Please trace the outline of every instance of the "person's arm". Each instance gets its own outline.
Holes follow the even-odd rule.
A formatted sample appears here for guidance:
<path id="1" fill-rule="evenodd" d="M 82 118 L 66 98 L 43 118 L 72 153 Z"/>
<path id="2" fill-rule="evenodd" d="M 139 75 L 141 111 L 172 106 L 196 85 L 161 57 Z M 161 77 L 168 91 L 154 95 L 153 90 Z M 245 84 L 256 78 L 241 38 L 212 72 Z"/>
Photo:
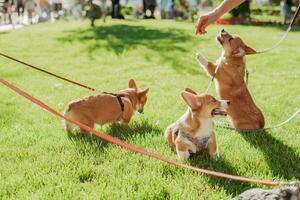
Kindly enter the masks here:
<path id="1" fill-rule="evenodd" d="M 196 34 L 205 34 L 206 32 L 206 30 L 205 30 L 207 26 L 213 23 L 218 19 L 225 13 L 231 10 L 245 1 L 246 0 L 224 0 L 219 6 L 209 13 L 201 16 L 198 21 L 196 25 Z"/>

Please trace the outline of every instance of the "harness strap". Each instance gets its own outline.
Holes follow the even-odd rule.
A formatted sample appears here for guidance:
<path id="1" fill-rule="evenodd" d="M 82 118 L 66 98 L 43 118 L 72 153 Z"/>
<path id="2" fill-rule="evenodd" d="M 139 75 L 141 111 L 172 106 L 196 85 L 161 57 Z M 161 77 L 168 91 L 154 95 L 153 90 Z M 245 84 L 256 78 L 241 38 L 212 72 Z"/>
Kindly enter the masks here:
<path id="1" fill-rule="evenodd" d="M 108 94 L 116 97 L 118 101 L 121 108 L 121 111 L 124 112 L 125 108 L 125 106 L 122 100 L 122 97 L 124 97 L 124 95 L 122 95 L 114 93 L 103 92 L 104 94 Z"/>
<path id="2" fill-rule="evenodd" d="M 203 149 L 207 148 L 209 139 L 211 138 L 209 137 L 205 137 L 200 139 L 191 137 L 191 136 L 187 134 L 183 131 L 179 130 L 179 133 L 181 137 L 185 138 L 191 142 L 196 146 L 198 152 L 199 151 Z"/>

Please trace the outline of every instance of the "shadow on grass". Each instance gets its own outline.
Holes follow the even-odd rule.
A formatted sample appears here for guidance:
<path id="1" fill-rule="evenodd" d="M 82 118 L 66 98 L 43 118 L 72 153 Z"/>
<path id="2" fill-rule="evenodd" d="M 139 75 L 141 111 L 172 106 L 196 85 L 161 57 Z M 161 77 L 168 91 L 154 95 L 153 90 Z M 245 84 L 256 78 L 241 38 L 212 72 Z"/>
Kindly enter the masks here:
<path id="1" fill-rule="evenodd" d="M 300 180 L 300 156 L 290 147 L 285 144 L 281 141 L 274 137 L 266 131 L 260 131 L 262 132 L 244 133 L 241 134 L 244 138 L 247 141 L 254 147 L 260 150 L 264 155 L 265 159 L 273 173 L 274 176 L 279 176 L 284 178 L 288 180 L 295 179 Z"/>
<path id="2" fill-rule="evenodd" d="M 132 122 L 129 127 L 123 126 L 117 123 L 111 125 L 106 128 L 108 129 L 104 130 L 109 134 L 115 137 L 118 137 L 119 139 L 126 140 L 131 139 L 129 138 L 134 137 L 137 135 L 144 137 L 146 134 L 153 134 L 157 135 L 162 133 L 162 129 L 161 129 L 157 126 L 152 125 L 148 120 L 142 120 L 138 122 Z"/>
<path id="3" fill-rule="evenodd" d="M 228 162 L 226 160 L 222 159 L 222 155 L 217 161 L 212 160 L 208 154 L 206 150 L 202 151 L 202 152 L 195 154 L 192 155 L 189 161 L 191 165 L 200 167 L 201 168 L 225 173 L 234 175 L 238 175 L 238 171 Z M 230 181 L 226 179 L 210 176 L 208 176 L 208 180 L 211 185 L 215 185 L 219 187 L 223 188 L 228 195 L 236 196 L 244 191 L 253 187 L 253 185 L 245 183 L 243 183 L 235 181 Z"/>
<path id="4" fill-rule="evenodd" d="M 63 37 L 56 38 L 60 41 L 65 43 L 80 42 L 86 46 L 86 50 L 91 58 L 92 60 L 95 53 L 100 50 L 103 49 L 113 52 L 117 55 L 121 55 L 124 51 L 132 50 L 140 46 L 147 48 L 156 52 L 158 57 L 162 58 L 164 62 L 170 63 L 174 70 L 180 73 L 186 72 L 192 74 L 199 73 L 199 70 L 193 66 L 183 65 L 184 61 L 182 56 L 174 56 L 176 53 L 181 55 L 185 53 L 190 53 L 190 50 L 183 47 L 182 45 L 187 42 L 193 42 L 190 35 L 186 31 L 178 29 L 167 30 L 165 29 L 154 29 L 143 26 L 123 25 L 112 25 L 110 26 L 103 26 L 95 28 L 82 29 L 78 29 L 70 31 L 66 31 Z M 146 56 L 146 60 L 152 59 Z"/>
<path id="5" fill-rule="evenodd" d="M 275 138 L 266 131 L 258 131 L 256 132 L 240 132 L 244 139 L 250 143 L 254 148 L 261 150 L 265 157 L 265 159 L 273 173 L 274 176 L 282 177 L 288 180 L 300 180 L 300 158 L 295 152 L 292 148 L 286 145 L 281 141 Z M 238 171 L 229 163 L 221 158 L 217 161 L 212 161 L 206 151 L 204 151 L 197 154 L 193 154 L 190 160 L 190 164 L 194 166 L 198 166 L 201 168 L 208 169 L 234 175 L 238 175 Z M 216 185 L 223 188 L 227 194 L 235 196 L 248 189 L 252 188 L 254 185 L 250 184 L 237 182 L 213 177 L 209 177 L 209 181 L 212 185 Z M 251 178 L 258 178 L 256 177 L 248 177 Z"/>
<path id="6" fill-rule="evenodd" d="M 104 132 L 105 132 L 110 135 L 119 139 L 127 141 L 128 140 L 132 137 L 139 135 L 139 136 L 143 136 L 147 134 L 161 134 L 162 130 L 157 126 L 152 125 L 149 121 L 145 120 L 142 120 L 142 121 L 130 123 L 130 127 L 123 126 L 117 123 L 112 124 L 106 126 Z M 106 142 L 106 141 L 96 137 L 90 136 L 82 136 L 78 133 L 73 133 L 75 134 L 68 134 L 69 139 L 80 149 L 82 153 L 90 153 L 90 151 L 93 151 L 97 153 L 102 152 L 112 143 Z M 88 151 L 85 150 L 90 150 Z"/>

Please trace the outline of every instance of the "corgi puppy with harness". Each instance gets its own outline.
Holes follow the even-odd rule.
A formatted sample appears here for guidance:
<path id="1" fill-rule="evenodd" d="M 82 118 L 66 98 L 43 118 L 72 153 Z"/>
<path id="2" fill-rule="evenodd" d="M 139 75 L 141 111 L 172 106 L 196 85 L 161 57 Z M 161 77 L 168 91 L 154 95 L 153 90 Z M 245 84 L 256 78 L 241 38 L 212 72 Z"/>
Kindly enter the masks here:
<path id="1" fill-rule="evenodd" d="M 65 110 L 64 115 L 69 118 L 79 122 L 93 128 L 95 124 L 103 125 L 108 123 L 119 122 L 127 126 L 129 122 L 135 111 L 138 111 L 139 113 L 143 113 L 144 107 L 147 101 L 147 94 L 149 90 L 148 88 L 143 90 L 138 89 L 135 81 L 132 78 L 129 82 L 129 88 L 122 90 L 115 94 L 113 93 L 108 93 L 104 92 L 100 94 L 83 98 L 69 103 Z M 72 132 L 75 124 L 65 121 L 65 127 L 68 132 Z M 84 129 L 80 129 L 80 135 L 87 134 Z"/>
<path id="2" fill-rule="evenodd" d="M 218 159 L 218 151 L 217 140 L 214 129 L 214 118 L 217 116 L 227 116 L 225 109 L 227 109 L 230 103 L 228 100 L 217 100 L 212 96 L 208 94 L 198 94 L 190 88 L 186 88 L 181 94 L 182 97 L 189 107 L 186 111 L 176 122 L 169 125 L 165 131 L 164 136 L 168 144 L 176 150 L 177 154 L 180 159 L 188 159 L 191 153 L 196 153 L 202 150 L 207 148 L 210 156 L 214 159 Z"/>

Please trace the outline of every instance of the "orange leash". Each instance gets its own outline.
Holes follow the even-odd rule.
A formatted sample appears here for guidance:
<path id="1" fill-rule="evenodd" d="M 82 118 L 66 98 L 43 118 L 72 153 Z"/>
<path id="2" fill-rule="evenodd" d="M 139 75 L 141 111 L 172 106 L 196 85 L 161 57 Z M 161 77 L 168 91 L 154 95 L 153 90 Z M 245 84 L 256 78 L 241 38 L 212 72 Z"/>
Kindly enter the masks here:
<path id="1" fill-rule="evenodd" d="M 295 185 L 300 183 L 298 182 L 283 182 L 275 181 L 261 180 L 250 178 L 233 175 L 228 174 L 220 172 L 217 172 L 205 169 L 199 168 L 178 162 L 174 160 L 170 160 L 156 153 L 148 151 L 142 148 L 133 145 L 112 136 L 101 131 L 98 131 L 87 126 L 79 122 L 64 116 L 60 113 L 34 97 L 22 90 L 1 78 L 0 77 L 0 82 L 5 86 L 27 99 L 33 103 L 44 109 L 60 118 L 77 125 L 79 127 L 89 132 L 94 136 L 101 139 L 124 148 L 130 151 L 154 158 L 163 162 L 182 168 L 196 172 L 205 174 L 211 176 L 242 182 L 256 184 L 269 186 L 290 185 Z"/>
<path id="2" fill-rule="evenodd" d="M 0 55 L 14 61 L 24 65 L 28 67 L 36 70 L 47 74 L 53 76 L 57 78 L 65 81 L 78 86 L 89 90 L 94 92 L 97 91 L 96 89 L 86 85 L 80 83 L 69 79 L 53 73 L 44 69 L 34 66 L 30 64 L 17 59 L 8 55 L 4 54 L 0 52 Z"/>

